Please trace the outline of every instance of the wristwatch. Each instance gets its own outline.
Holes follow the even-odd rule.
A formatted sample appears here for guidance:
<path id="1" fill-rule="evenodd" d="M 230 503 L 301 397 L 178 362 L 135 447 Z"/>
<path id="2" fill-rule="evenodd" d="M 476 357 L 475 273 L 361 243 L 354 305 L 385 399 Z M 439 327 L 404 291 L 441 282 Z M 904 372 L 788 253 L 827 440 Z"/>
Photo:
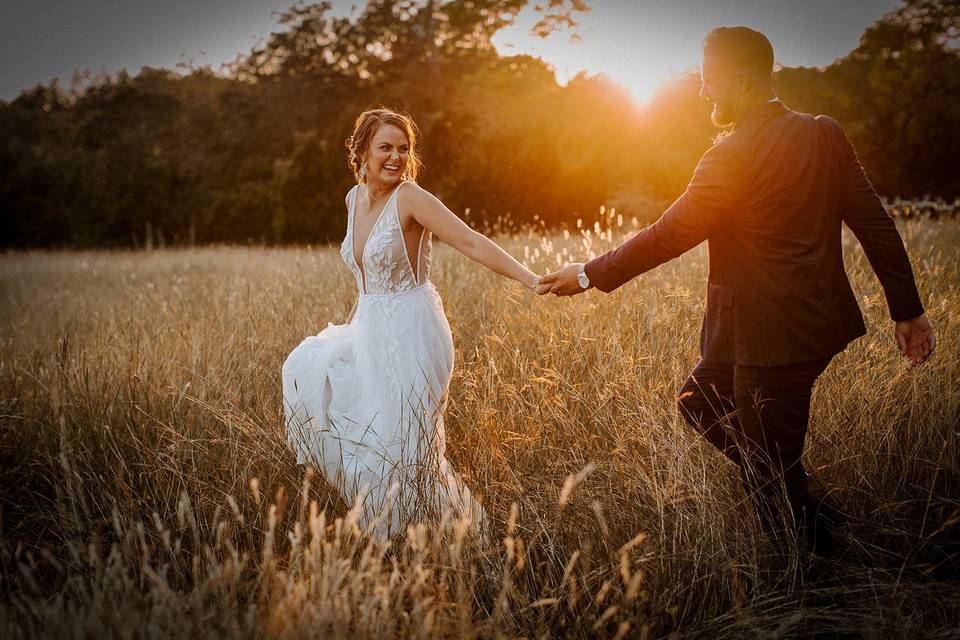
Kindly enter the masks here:
<path id="1" fill-rule="evenodd" d="M 589 279 L 585 272 L 585 263 L 581 263 L 578 268 L 578 272 L 577 279 L 579 284 L 581 288 L 585 290 L 591 287 Z"/>

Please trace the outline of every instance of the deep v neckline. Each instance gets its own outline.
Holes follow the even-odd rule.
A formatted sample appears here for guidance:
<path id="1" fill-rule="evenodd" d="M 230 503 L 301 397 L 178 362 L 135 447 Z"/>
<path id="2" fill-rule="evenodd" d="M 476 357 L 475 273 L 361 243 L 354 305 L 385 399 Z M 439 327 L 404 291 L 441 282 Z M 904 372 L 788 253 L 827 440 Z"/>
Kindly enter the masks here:
<path id="1" fill-rule="evenodd" d="M 406 181 L 401 180 L 391 193 L 374 222 L 371 226 L 365 239 L 359 255 L 356 254 L 355 244 L 356 230 L 356 200 L 359 193 L 359 184 L 353 198 L 353 209 L 351 217 L 351 253 L 355 263 L 361 274 L 361 283 L 363 288 L 363 292 L 366 293 L 366 283 L 365 270 L 362 263 L 366 247 L 369 241 L 399 188 Z"/>

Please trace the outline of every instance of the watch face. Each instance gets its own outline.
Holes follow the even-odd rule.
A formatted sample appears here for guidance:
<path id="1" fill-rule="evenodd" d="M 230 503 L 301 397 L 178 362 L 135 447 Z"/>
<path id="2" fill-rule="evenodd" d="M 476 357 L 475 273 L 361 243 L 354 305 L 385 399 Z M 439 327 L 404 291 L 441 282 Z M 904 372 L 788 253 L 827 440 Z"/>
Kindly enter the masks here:
<path id="1" fill-rule="evenodd" d="M 588 279 L 585 273 L 581 273 L 579 274 L 578 275 L 578 282 L 582 289 L 583 288 L 587 288 L 588 286 Z"/>

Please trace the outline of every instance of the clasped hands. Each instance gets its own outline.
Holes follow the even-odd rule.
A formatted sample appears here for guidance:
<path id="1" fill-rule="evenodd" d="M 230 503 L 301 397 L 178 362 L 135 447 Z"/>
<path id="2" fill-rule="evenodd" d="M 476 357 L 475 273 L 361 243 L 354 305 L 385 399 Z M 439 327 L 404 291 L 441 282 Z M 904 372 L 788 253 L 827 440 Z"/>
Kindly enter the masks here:
<path id="1" fill-rule="evenodd" d="M 914 319 L 895 322 L 895 338 L 900 351 L 900 355 L 908 360 L 911 367 L 923 364 L 934 352 L 936 345 L 936 333 L 924 313 Z M 584 292 L 578 281 L 578 271 L 581 263 L 571 263 L 561 269 L 539 277 L 532 284 L 531 289 L 540 296 L 551 292 L 557 296 L 571 296 Z"/>
<path id="2" fill-rule="evenodd" d="M 578 281 L 578 270 L 581 263 L 573 263 L 567 265 L 561 269 L 539 277 L 533 282 L 532 290 L 539 295 L 544 295 L 548 293 L 552 293 L 557 296 L 572 296 L 585 291 L 580 285 Z"/>

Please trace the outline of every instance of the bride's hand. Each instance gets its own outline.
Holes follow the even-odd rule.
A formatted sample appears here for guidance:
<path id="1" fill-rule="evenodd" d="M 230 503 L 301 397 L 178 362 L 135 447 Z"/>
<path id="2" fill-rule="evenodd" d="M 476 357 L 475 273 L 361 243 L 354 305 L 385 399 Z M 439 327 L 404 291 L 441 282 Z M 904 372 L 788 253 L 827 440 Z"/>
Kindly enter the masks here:
<path id="1" fill-rule="evenodd" d="M 540 276 L 537 274 L 527 286 L 531 290 L 538 295 L 543 295 L 551 290 L 550 289 L 549 285 L 545 285 L 540 283 Z"/>

